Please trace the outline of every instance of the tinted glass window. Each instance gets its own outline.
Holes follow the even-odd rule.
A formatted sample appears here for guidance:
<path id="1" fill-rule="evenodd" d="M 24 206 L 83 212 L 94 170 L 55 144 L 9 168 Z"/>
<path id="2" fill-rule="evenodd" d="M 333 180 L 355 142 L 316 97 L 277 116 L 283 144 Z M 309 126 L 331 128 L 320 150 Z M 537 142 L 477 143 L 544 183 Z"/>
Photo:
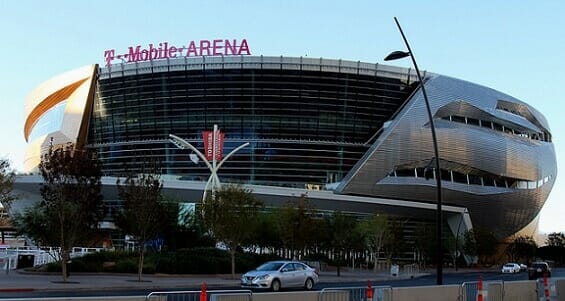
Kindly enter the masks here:
<path id="1" fill-rule="evenodd" d="M 300 70 L 241 69 L 194 70 L 153 73 L 102 79 L 98 81 L 88 136 L 88 144 L 97 150 L 106 176 L 141 171 L 148 158 L 161 163 L 164 174 L 175 175 L 185 180 L 207 181 L 210 172 L 203 163 L 195 164 L 190 160 L 188 151 L 179 149 L 168 140 L 168 134 L 174 134 L 186 140 L 203 152 L 202 131 L 211 129 L 216 123 L 225 136 L 224 155 L 246 142 L 251 144 L 233 155 L 222 167 L 218 174 L 221 181 L 227 182 L 302 188 L 312 184 L 321 185 L 341 181 L 369 148 L 368 139 L 374 139 L 384 123 L 402 106 L 416 85 L 408 85 L 401 80 L 376 76 Z"/>

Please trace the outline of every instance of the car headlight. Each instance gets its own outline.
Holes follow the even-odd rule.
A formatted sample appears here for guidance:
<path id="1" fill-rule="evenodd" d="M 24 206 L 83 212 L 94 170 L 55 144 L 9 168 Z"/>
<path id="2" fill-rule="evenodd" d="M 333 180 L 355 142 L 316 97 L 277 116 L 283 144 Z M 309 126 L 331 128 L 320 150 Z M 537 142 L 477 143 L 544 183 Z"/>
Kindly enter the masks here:
<path id="1" fill-rule="evenodd" d="M 269 274 L 263 274 L 265 275 L 258 276 L 257 279 L 258 280 L 265 280 L 269 278 Z"/>

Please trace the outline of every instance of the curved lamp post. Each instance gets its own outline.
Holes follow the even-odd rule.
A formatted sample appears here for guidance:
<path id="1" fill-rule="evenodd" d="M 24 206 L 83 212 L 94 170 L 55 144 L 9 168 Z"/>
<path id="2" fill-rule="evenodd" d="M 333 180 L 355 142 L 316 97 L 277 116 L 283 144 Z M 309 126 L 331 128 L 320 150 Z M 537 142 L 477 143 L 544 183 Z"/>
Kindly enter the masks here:
<path id="1" fill-rule="evenodd" d="M 436 227 L 437 243 L 436 258 L 437 270 L 436 281 L 438 285 L 442 285 L 442 267 L 443 263 L 442 252 L 442 200 L 441 175 L 441 171 L 440 167 L 438 146 L 434 123 L 430 105 L 421 75 L 413 53 L 398 21 L 396 17 L 393 17 L 401 34 L 407 48 L 409 52 L 401 51 L 394 51 L 383 59 L 387 61 L 410 57 L 415 68 L 425 102 L 432 136 L 435 160 L 435 174 L 437 193 L 437 214 Z"/>

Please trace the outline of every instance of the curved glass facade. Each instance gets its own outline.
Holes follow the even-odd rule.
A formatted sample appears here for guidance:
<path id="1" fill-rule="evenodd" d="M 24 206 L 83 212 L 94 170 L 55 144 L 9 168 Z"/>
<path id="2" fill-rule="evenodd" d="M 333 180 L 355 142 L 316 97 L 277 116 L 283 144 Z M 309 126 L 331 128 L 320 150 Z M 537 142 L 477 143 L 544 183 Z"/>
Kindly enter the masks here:
<path id="1" fill-rule="evenodd" d="M 279 68 L 207 68 L 189 69 L 179 71 L 155 70 L 110 76 L 112 71 L 102 68 L 89 127 L 88 145 L 97 149 L 106 175 L 117 175 L 127 170 L 140 171 L 148 160 L 158 161 L 163 168 L 163 173 L 189 180 L 207 180 L 210 174 L 204 163 L 194 164 L 189 158 L 189 151 L 179 149 L 168 141 L 168 135 L 173 134 L 185 139 L 202 151 L 202 131 L 212 129 L 215 123 L 225 135 L 224 155 L 245 142 L 251 142 L 249 146 L 236 153 L 223 165 L 218 174 L 222 181 L 303 188 L 307 185 L 322 185 L 340 181 L 367 151 L 385 123 L 400 109 L 417 84 L 397 77 L 361 74 L 357 71 L 335 72 Z"/>
<path id="2" fill-rule="evenodd" d="M 29 137 L 29 141 L 33 141 L 37 138 L 51 133 L 56 131 L 60 129 L 63 120 L 65 107 L 68 101 L 62 101 L 44 113 L 33 127 Z"/>

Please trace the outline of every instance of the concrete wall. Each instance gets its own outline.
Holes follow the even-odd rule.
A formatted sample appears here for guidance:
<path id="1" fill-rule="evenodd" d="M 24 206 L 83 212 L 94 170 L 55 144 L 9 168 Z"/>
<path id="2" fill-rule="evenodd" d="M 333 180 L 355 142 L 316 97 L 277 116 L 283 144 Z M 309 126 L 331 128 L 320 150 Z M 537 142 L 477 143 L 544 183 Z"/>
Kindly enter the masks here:
<path id="1" fill-rule="evenodd" d="M 556 284 L 556 288 L 559 296 L 560 295 L 561 296 L 559 300 L 560 301 L 565 300 L 565 279 L 563 280 L 558 280 Z"/>
<path id="2" fill-rule="evenodd" d="M 253 294 L 253 301 L 281 301 L 294 300 L 299 301 L 297 300 L 304 301 L 318 301 L 319 293 L 318 291 L 313 291 L 309 292 L 296 292 L 274 293 L 263 293 Z M 330 300 L 334 301 L 346 301 L 350 300 L 346 297 L 348 296 L 347 292 L 341 293 L 339 298 Z M 232 299 L 226 299 L 223 301 L 232 301 Z"/>
<path id="3" fill-rule="evenodd" d="M 537 285 L 535 281 L 515 281 L 511 282 L 504 282 L 504 300 L 511 300 L 522 301 L 537 300 Z"/>
<path id="4" fill-rule="evenodd" d="M 445 285 L 441 286 L 433 286 L 413 287 L 397 288 L 393 288 L 392 296 L 393 296 L 392 300 L 397 301 L 409 300 L 412 301 L 454 301 L 458 300 L 459 295 L 460 291 L 460 285 Z"/>

